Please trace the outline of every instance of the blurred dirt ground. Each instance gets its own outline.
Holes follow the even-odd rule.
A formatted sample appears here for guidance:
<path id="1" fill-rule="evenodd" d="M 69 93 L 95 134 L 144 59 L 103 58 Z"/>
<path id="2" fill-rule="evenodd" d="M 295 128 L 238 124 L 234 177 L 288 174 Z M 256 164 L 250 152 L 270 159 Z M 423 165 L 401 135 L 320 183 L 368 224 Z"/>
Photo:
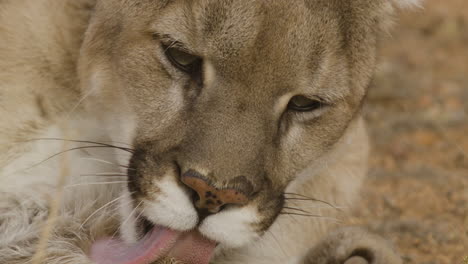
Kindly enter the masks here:
<path id="1" fill-rule="evenodd" d="M 413 11 L 404 11 L 391 35 L 382 44 L 380 66 L 369 95 L 365 111 L 373 146 L 370 174 L 365 191 L 365 205 L 356 211 L 351 221 L 356 224 L 362 224 L 392 240 L 404 258 L 405 263 L 416 264 L 463 264 L 468 251 L 468 0 L 425 0 L 424 9 Z"/>

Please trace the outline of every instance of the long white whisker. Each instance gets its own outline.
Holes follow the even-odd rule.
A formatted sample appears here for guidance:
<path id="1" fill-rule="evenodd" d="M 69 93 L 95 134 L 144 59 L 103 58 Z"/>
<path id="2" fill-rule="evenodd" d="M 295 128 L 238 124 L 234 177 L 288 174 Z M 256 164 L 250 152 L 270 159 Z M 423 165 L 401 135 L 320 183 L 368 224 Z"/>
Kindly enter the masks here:
<path id="1" fill-rule="evenodd" d="M 107 164 L 111 165 L 120 166 L 122 165 L 120 165 L 106 160 L 94 158 L 85 157 L 81 157 L 80 159 L 85 160 L 94 161 Z"/>
<path id="2" fill-rule="evenodd" d="M 314 215 L 297 213 L 293 212 L 283 212 L 280 214 L 287 215 L 288 215 L 292 217 L 297 217 L 297 216 L 314 218 L 314 220 L 326 220 L 331 221 L 337 223 L 342 223 L 342 220 L 336 218 L 323 216 L 319 215 Z"/>
<path id="3" fill-rule="evenodd" d="M 102 163 L 116 166 L 125 168 L 129 170 L 135 170 L 131 168 L 128 168 L 128 166 L 123 165 L 115 163 L 101 159 L 85 157 L 81 157 L 80 159 L 94 161 Z"/>
<path id="4" fill-rule="evenodd" d="M 126 173 L 116 172 L 105 172 L 101 173 L 87 174 L 80 174 L 80 176 L 127 176 L 127 174 Z"/>
<path id="5" fill-rule="evenodd" d="M 122 225 L 126 224 L 130 219 L 136 211 L 141 205 L 143 202 L 143 200 L 139 202 L 137 206 L 136 206 L 125 220 L 125 221 L 122 222 Z"/>
<path id="6" fill-rule="evenodd" d="M 94 92 L 95 88 L 94 86 L 93 88 L 92 88 L 84 94 L 84 96 L 73 106 L 71 110 L 67 113 L 66 118 L 67 121 L 70 120 L 71 115 L 73 114 L 76 109 L 80 106 L 85 99 L 86 99 Z"/>
<path id="7" fill-rule="evenodd" d="M 119 200 L 125 197 L 123 194 L 122 196 L 118 197 L 115 199 L 107 203 L 98 209 L 94 211 L 91 215 L 88 216 L 80 226 L 79 229 L 83 229 L 84 225 L 95 215 L 102 210 L 107 207 Z"/>
<path id="8" fill-rule="evenodd" d="M 328 206 L 314 205 L 306 205 L 307 208 L 322 209 L 339 209 L 343 210 L 348 208 L 349 207 L 340 206 L 332 207 Z M 286 205 L 293 205 L 300 209 L 301 209 L 300 204 L 299 206 L 297 202 L 292 202 L 286 201 Z"/>
<path id="9" fill-rule="evenodd" d="M 126 179 L 128 178 L 127 176 L 115 175 L 79 175 L 82 177 L 100 177 L 107 178 L 105 177 L 112 178 Z"/>
<path id="10" fill-rule="evenodd" d="M 274 233 L 269 230 L 266 231 L 271 235 L 271 236 L 282 252 L 284 257 L 288 257 L 287 253 L 286 252 L 281 244 L 274 234 Z"/>
<path id="11" fill-rule="evenodd" d="M 125 220 L 125 221 L 122 222 L 120 226 L 122 226 L 126 224 L 131 218 L 132 216 L 141 205 L 143 202 L 143 200 L 139 202 L 137 206 L 136 206 Z M 113 239 L 115 237 L 119 230 L 116 230 L 111 237 Z M 137 219 L 141 216 L 144 211 L 144 208 L 138 215 L 136 218 Z"/>
<path id="12" fill-rule="evenodd" d="M 81 186 L 94 185 L 98 185 L 115 184 L 121 184 L 130 182 L 128 181 L 114 181 L 112 182 L 99 182 L 89 183 L 77 184 L 69 185 L 65 186 L 65 188 L 69 188 Z"/>
<path id="13" fill-rule="evenodd" d="M 137 219 L 139 219 L 144 212 L 145 210 L 144 209 L 146 208 L 143 208 L 136 218 Z"/>
<path id="14" fill-rule="evenodd" d="M 103 141 L 101 142 L 106 143 L 119 144 L 124 145 L 128 147 L 132 147 L 134 145 L 120 141 Z"/>
<path id="15" fill-rule="evenodd" d="M 106 148 L 106 147 L 110 148 L 114 148 L 113 146 L 95 145 L 85 145 L 87 146 L 75 147 L 69 149 L 65 149 L 59 152 L 54 154 L 43 160 L 28 167 L 13 171 L 11 173 L 7 174 L 9 176 L 15 174 L 15 173 L 24 172 L 41 165 L 46 162 L 62 155 L 64 155 L 72 151 L 76 151 L 80 150 L 82 151 L 86 149 L 91 149 Z M 127 151 L 132 151 L 130 150 L 124 150 Z"/>

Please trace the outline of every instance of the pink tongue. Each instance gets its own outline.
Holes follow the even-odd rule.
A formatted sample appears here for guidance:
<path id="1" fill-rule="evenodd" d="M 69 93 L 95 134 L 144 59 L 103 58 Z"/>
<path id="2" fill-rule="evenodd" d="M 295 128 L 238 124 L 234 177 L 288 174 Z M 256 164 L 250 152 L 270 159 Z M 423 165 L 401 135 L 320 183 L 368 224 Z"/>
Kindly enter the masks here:
<path id="1" fill-rule="evenodd" d="M 214 242 L 203 237 L 199 232 L 195 231 L 188 233 L 182 233 L 156 226 L 153 230 L 137 243 L 130 245 L 115 239 L 107 239 L 98 241 L 93 244 L 91 251 L 91 259 L 98 264 L 148 264 L 166 256 L 166 255 L 188 264 L 208 264 L 216 245 Z"/>
<path id="2" fill-rule="evenodd" d="M 191 264 L 208 264 L 213 254 L 213 252 L 216 246 L 216 243 L 204 237 L 197 231 L 191 231 L 193 232 L 183 234 L 177 242 L 175 246 L 168 255 L 184 263 Z"/>

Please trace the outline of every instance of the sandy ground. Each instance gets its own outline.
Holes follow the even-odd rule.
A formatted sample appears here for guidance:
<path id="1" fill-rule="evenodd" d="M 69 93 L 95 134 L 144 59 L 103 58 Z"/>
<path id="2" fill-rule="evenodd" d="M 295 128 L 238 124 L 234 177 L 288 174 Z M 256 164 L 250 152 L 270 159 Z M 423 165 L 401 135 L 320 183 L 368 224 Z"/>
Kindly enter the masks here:
<path id="1" fill-rule="evenodd" d="M 426 0 L 425 9 L 403 12 L 396 27 L 382 45 L 380 66 L 368 99 L 365 111 L 374 148 L 371 160 L 370 176 L 365 188 L 365 205 L 355 211 L 352 223 L 364 225 L 393 241 L 404 258 L 405 263 L 432 264 L 468 264 L 468 253 L 468 0 Z"/>

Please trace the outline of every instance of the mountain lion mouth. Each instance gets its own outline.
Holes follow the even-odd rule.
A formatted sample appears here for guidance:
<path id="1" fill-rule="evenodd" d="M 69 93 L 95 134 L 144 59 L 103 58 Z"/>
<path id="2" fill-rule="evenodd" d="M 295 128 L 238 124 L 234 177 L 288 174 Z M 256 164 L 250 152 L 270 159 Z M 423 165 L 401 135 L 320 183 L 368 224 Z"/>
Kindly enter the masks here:
<path id="1" fill-rule="evenodd" d="M 98 241 L 92 246 L 91 253 L 91 259 L 99 264 L 140 264 L 157 263 L 166 258 L 174 259 L 183 263 L 192 264 L 208 264 L 218 243 L 205 238 L 198 230 L 194 230 L 187 232 L 179 232 L 160 226 L 154 226 L 146 235 L 134 244 L 128 244 L 119 239 L 115 239 L 109 238 Z"/>

